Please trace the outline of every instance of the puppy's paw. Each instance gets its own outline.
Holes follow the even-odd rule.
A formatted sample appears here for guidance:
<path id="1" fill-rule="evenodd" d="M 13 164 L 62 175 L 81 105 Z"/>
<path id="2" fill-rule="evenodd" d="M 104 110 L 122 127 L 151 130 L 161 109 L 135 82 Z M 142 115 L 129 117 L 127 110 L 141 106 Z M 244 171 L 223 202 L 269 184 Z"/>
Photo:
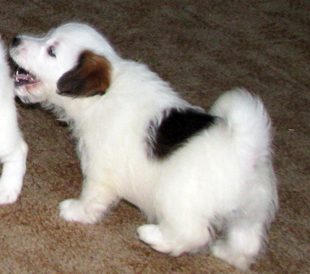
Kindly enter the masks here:
<path id="1" fill-rule="evenodd" d="M 140 240 L 148 244 L 154 249 L 160 252 L 165 253 L 170 253 L 174 250 L 173 249 L 170 244 L 165 238 L 160 229 L 158 225 L 148 224 L 149 225 L 144 225 L 139 227 L 137 230 Z"/>
<path id="2" fill-rule="evenodd" d="M 102 212 L 101 210 L 97 210 L 90 205 L 80 200 L 70 199 L 69 199 L 60 203 L 60 216 L 66 220 L 68 221 L 75 222 L 80 222 L 86 224 L 91 224 L 95 223 L 100 220 L 103 216 L 102 217 Z"/>
<path id="3" fill-rule="evenodd" d="M 225 241 L 218 240 L 212 248 L 211 246 L 211 251 L 213 255 L 224 261 L 225 261 L 239 269 L 244 271 L 248 269 L 248 268 L 252 262 L 252 258 L 243 254 L 238 253 L 237 251 L 232 249 Z"/>
<path id="4" fill-rule="evenodd" d="M 19 188 L 11 188 L 6 186 L 0 185 L 0 205 L 8 204 L 12 204 L 12 203 L 16 202 L 17 199 L 21 191 Z"/>

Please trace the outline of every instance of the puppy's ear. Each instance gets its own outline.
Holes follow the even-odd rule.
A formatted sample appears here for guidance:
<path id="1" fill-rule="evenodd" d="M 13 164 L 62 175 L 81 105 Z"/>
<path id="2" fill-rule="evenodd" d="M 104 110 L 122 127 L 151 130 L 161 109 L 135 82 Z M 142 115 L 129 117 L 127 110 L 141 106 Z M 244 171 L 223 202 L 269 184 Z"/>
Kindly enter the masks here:
<path id="1" fill-rule="evenodd" d="M 57 86 L 58 90 L 58 94 L 67 96 L 82 97 L 87 97 L 99 94 L 104 94 L 110 85 L 111 65 L 109 61 L 104 57 L 96 54 L 90 51 L 84 51 L 80 56 L 77 65 L 71 70 L 65 73 L 58 81 Z"/>

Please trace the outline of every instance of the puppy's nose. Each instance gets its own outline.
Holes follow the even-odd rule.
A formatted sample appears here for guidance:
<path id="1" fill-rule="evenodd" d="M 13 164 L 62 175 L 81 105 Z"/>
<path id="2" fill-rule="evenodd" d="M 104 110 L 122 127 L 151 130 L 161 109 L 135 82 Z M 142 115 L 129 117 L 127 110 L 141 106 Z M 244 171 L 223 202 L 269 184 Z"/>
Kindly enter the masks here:
<path id="1" fill-rule="evenodd" d="M 13 38 L 11 45 L 11 47 L 16 47 L 20 45 L 21 43 L 21 38 L 17 36 Z"/>

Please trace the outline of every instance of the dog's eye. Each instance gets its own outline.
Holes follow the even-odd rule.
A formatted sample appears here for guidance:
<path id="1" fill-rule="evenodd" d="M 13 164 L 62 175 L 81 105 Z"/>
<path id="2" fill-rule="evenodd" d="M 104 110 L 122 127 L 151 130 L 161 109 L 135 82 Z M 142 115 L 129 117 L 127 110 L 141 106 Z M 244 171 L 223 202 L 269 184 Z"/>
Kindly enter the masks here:
<path id="1" fill-rule="evenodd" d="M 54 46 L 50 46 L 48 49 L 48 54 L 52 57 L 56 57 L 55 51 L 55 47 Z"/>

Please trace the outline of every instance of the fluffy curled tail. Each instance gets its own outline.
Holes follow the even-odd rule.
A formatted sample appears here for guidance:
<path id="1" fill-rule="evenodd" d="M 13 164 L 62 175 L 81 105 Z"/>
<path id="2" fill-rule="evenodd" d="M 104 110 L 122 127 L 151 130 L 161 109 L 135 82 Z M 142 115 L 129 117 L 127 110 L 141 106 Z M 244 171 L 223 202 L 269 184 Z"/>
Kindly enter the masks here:
<path id="1" fill-rule="evenodd" d="M 210 112 L 213 115 L 223 118 L 228 125 L 229 130 L 236 145 L 237 151 L 241 157 L 255 165 L 260 161 L 264 161 L 271 153 L 271 123 L 267 112 L 260 98 L 251 94 L 247 91 L 243 89 L 235 89 L 224 94 L 216 101 Z"/>

